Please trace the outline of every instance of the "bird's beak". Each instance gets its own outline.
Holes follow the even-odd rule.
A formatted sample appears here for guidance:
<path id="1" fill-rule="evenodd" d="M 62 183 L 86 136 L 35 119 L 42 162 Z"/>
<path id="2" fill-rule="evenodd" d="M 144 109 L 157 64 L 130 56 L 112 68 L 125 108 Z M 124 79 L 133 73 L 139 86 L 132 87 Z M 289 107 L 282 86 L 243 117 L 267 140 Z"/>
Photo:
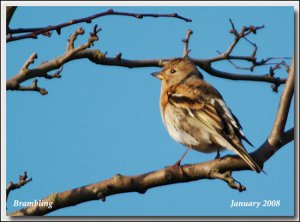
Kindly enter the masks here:
<path id="1" fill-rule="evenodd" d="M 163 77 L 161 73 L 162 72 L 155 72 L 151 73 L 151 75 L 161 80 L 163 79 Z"/>

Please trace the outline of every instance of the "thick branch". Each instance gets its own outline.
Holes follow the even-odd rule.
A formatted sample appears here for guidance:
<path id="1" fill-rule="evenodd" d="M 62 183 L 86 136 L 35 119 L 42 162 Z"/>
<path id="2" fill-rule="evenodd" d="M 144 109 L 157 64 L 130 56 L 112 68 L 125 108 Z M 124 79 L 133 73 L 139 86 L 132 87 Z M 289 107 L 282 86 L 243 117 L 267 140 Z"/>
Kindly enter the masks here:
<path id="1" fill-rule="evenodd" d="M 227 156 L 222 158 L 207 162 L 190 165 L 186 165 L 179 167 L 170 166 L 163 169 L 135 176 L 125 176 L 118 174 L 111 178 L 100 182 L 70 190 L 59 193 L 55 193 L 43 198 L 43 202 L 52 202 L 52 208 L 50 209 L 45 206 L 28 207 L 12 213 L 8 216 L 23 216 L 44 215 L 56 210 L 59 209 L 76 205 L 87 201 L 96 200 L 100 200 L 105 201 L 106 197 L 117 194 L 131 192 L 137 192 L 143 194 L 149 189 L 156 187 L 163 186 L 176 183 L 180 183 L 194 181 L 202 179 L 221 179 L 228 183 L 229 186 L 240 191 L 247 189 L 234 179 L 228 174 L 229 171 L 250 170 L 247 164 L 237 156 Z M 257 161 L 257 151 L 263 154 L 268 151 L 268 144 L 264 144 L 252 155 Z M 285 139 L 281 145 L 281 147 L 293 139 Z M 280 147 L 276 147 L 278 151 Z"/>
<path id="2" fill-rule="evenodd" d="M 270 144 L 274 144 L 281 143 L 281 140 L 284 139 L 284 131 L 291 103 L 294 91 L 294 83 L 295 85 L 294 76 L 294 58 L 291 65 L 289 69 L 289 76 L 287 80 L 285 89 L 282 94 L 281 97 L 281 101 L 274 124 L 272 131 L 269 137 L 269 140 Z"/>
<path id="3" fill-rule="evenodd" d="M 61 33 L 61 29 L 68 26 L 80 23 L 91 23 L 93 19 L 109 15 L 113 15 L 126 16 L 133 17 L 139 19 L 141 19 L 145 17 L 152 17 L 156 18 L 161 17 L 168 17 L 175 18 L 183 20 L 187 22 L 191 22 L 193 20 L 181 16 L 176 13 L 168 14 L 160 14 L 144 13 L 142 14 L 136 13 L 118 12 L 111 9 L 110 10 L 90 16 L 78 19 L 75 19 L 68 22 L 63 23 L 56 25 L 39 28 L 17 29 L 10 29 L 10 35 L 7 36 L 6 41 L 9 42 L 24 39 L 33 38 L 37 38 L 39 34 L 40 35 L 46 33 L 48 33 L 54 30 L 59 34 Z M 18 33 L 23 33 L 25 32 L 29 32 L 29 33 L 21 35 L 15 36 L 12 35 Z"/>

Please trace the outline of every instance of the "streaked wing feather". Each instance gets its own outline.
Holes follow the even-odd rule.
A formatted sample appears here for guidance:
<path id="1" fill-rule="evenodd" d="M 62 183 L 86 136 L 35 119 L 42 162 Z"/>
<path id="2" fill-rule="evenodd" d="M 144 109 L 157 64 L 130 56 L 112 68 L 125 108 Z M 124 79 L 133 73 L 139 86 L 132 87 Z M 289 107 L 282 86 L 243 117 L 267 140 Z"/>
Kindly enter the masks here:
<path id="1" fill-rule="evenodd" d="M 248 143 L 252 145 L 248 139 L 244 135 L 242 131 L 242 127 L 237 118 L 226 105 L 221 96 L 217 91 L 213 92 L 214 88 L 209 89 L 214 93 L 213 98 L 207 99 L 210 97 L 205 94 L 207 90 L 202 92 L 200 87 L 195 88 L 185 85 L 178 91 L 174 87 L 168 94 L 168 98 L 169 102 L 173 105 L 181 108 L 187 110 L 190 116 L 200 121 L 207 126 L 207 127 L 221 136 L 220 138 L 230 144 L 234 150 L 251 168 L 257 172 L 259 172 L 262 170 L 256 162 L 252 159 L 243 146 L 240 140 L 243 139 Z"/>
<path id="2" fill-rule="evenodd" d="M 247 139 L 242 131 L 242 127 L 238 119 L 226 105 L 225 102 L 219 99 L 216 99 L 214 102 L 216 109 L 219 114 L 224 120 L 224 122 L 227 128 L 230 129 L 232 128 L 234 131 L 234 133 L 244 140 L 250 145 L 253 146 L 253 144 Z"/>
<path id="3" fill-rule="evenodd" d="M 187 110 L 191 117 L 195 118 L 203 123 L 212 130 L 222 134 L 222 133 L 224 126 L 222 118 L 219 116 L 216 110 L 212 104 L 208 104 L 203 102 L 198 99 L 192 99 L 188 97 L 184 96 L 180 94 L 169 94 L 168 97 L 170 103 L 178 107 L 180 107 Z"/>
<path id="4" fill-rule="evenodd" d="M 212 87 L 208 88 L 194 87 L 193 85 L 181 84 L 183 85 L 178 85 L 170 90 L 168 93 L 168 99 L 173 105 L 181 107 L 186 109 L 188 108 L 191 112 L 199 121 L 202 117 L 204 122 L 211 123 L 209 127 L 214 127 L 215 130 L 227 139 L 230 138 L 237 137 L 246 141 L 249 145 L 253 146 L 251 142 L 247 139 L 242 131 L 242 127 L 238 119 L 227 106 L 223 100 L 219 92 Z M 206 94 L 211 93 L 211 97 Z"/>
<path id="5" fill-rule="evenodd" d="M 204 103 L 197 101 L 183 95 L 177 94 L 168 94 L 168 98 L 170 103 L 176 106 L 182 107 L 183 108 L 187 107 L 191 109 L 201 109 L 204 105 Z"/>

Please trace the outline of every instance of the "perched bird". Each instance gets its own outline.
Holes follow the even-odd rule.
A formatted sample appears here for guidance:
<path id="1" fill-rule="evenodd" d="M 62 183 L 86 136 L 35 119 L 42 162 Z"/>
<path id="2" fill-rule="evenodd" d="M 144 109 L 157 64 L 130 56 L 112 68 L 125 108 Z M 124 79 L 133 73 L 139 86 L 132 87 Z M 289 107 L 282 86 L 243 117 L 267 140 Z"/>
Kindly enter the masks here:
<path id="1" fill-rule="evenodd" d="M 226 149 L 233 151 L 241 157 L 249 166 L 253 170 L 257 172 L 263 171 L 259 165 L 253 160 L 244 147 L 241 140 L 245 140 L 248 144 L 252 145 L 242 132 L 242 127 L 236 117 L 227 106 L 224 101 L 221 94 L 211 85 L 204 80 L 202 75 L 191 61 L 186 58 L 177 58 L 166 63 L 161 71 L 156 73 L 151 74 L 162 81 L 160 100 L 160 110 L 164 124 L 168 132 L 174 140 L 188 147 L 188 149 L 175 165 L 180 165 L 180 162 L 186 154 L 191 148 L 200 152 L 209 153 L 217 151 L 217 157 L 219 157 L 219 151 Z"/>

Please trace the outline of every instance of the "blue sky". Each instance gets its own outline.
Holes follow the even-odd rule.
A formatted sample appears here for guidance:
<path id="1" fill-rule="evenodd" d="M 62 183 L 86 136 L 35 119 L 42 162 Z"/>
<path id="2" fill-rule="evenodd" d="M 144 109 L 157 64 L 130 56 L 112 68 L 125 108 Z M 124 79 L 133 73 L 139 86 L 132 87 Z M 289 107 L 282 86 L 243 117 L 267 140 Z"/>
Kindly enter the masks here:
<path id="1" fill-rule="evenodd" d="M 19 209 L 12 206 L 14 200 L 31 201 L 45 197 L 54 192 L 60 192 L 109 178 L 117 173 L 128 175 L 134 175 L 156 170 L 175 163 L 185 150 L 181 145 L 172 140 L 164 128 L 159 111 L 160 82 L 149 74 L 160 68 L 139 68 L 133 69 L 96 65 L 87 60 L 78 60 L 65 64 L 61 79 L 45 80 L 40 78 L 39 85 L 46 88 L 50 94 L 42 96 L 34 92 L 7 92 L 7 181 L 16 181 L 19 175 L 26 169 L 34 181 L 10 194 L 7 207 L 10 212 Z M 230 27 L 229 18 L 233 20 L 238 29 L 245 25 L 265 25 L 265 29 L 258 31 L 257 35 L 248 37 L 258 45 L 258 58 L 292 56 L 294 50 L 293 7 L 111 7 L 115 10 L 142 13 L 176 13 L 192 19 L 192 23 L 170 18 L 146 18 L 139 20 L 132 18 L 116 16 L 108 16 L 94 20 L 92 24 L 81 24 L 64 28 L 60 37 L 54 32 L 51 38 L 41 36 L 36 40 L 30 39 L 7 43 L 7 78 L 15 75 L 33 51 L 39 55 L 32 68 L 44 61 L 53 59 L 64 52 L 68 36 L 81 25 L 87 33 L 79 37 L 75 44 L 85 43 L 94 24 L 98 24 L 102 29 L 99 40 L 93 48 L 108 52 L 107 56 L 114 56 L 121 51 L 124 58 L 135 59 L 182 57 L 183 47 L 181 40 L 185 37 L 187 27 L 195 31 L 190 40 L 191 57 L 206 58 L 217 55 L 216 50 L 225 51 L 234 37 L 229 32 Z M 149 189 L 145 195 L 131 193 L 109 196 L 106 201 L 93 201 L 53 212 L 48 216 L 227 216 L 292 216 L 294 211 L 294 145 L 292 141 L 275 154 L 265 165 L 266 175 L 248 171 L 234 172 L 233 176 L 247 187 L 247 191 L 241 193 L 228 187 L 223 181 L 213 180 L 204 180 Z M 283 86 L 279 86 L 279 94 L 273 93 L 268 83 L 233 81 L 213 77 L 203 71 L 206 80 L 216 87 L 222 94 L 227 104 L 239 119 L 249 140 L 257 147 L 264 142 L 272 127 Z M 111 8 L 110 7 L 18 7 L 11 23 L 11 28 L 26 27 L 37 27 L 62 23 L 71 19 L 85 17 Z M 231 200 L 246 201 L 280 200 L 280 207 L 240 208 L 230 208 Z M 182 163 L 194 163 L 207 161 L 214 158 L 215 154 L 204 154 L 191 150 Z M 243 42 L 233 53 L 237 55 L 248 55 L 253 51 L 250 45 Z M 235 69 L 226 62 L 220 62 L 214 67 L 237 73 L 249 73 Z M 286 129 L 294 126 L 294 106 L 290 111 Z M 259 67 L 252 75 L 268 73 L 268 67 Z M 284 79 L 287 75 L 283 69 L 276 74 Z M 249 152 L 254 149 L 245 144 Z"/>

